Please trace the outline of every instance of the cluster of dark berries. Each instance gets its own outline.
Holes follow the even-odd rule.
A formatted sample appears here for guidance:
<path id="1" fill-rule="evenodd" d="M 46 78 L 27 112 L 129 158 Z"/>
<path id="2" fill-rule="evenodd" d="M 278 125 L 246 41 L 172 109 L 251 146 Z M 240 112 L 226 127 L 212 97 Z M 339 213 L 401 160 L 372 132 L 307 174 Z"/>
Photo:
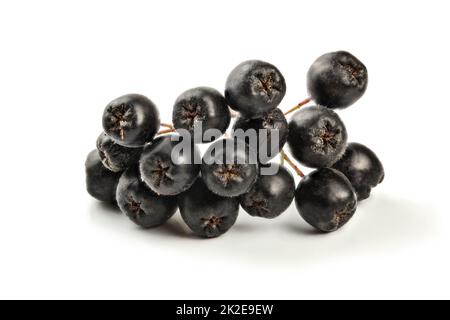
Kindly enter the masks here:
<path id="1" fill-rule="evenodd" d="M 196 235 L 203 237 L 216 237 L 228 231 L 235 223 L 240 207 L 254 217 L 275 218 L 285 211 L 294 199 L 299 213 L 310 225 L 323 232 L 335 231 L 348 222 L 355 213 L 358 201 L 368 198 L 372 189 L 384 179 L 384 168 L 374 152 L 360 143 L 347 143 L 347 132 L 344 124 L 334 109 L 349 107 L 364 94 L 368 81 L 367 69 L 362 62 L 348 52 L 339 51 L 323 55 L 314 62 L 307 75 L 307 86 L 310 97 L 284 114 L 278 107 L 286 92 L 286 82 L 280 71 L 274 66 L 266 62 L 254 60 L 241 63 L 229 74 L 224 95 L 212 88 L 202 87 L 191 89 L 181 94 L 174 103 L 172 124 L 161 124 L 158 110 L 154 103 L 144 96 L 136 94 L 125 95 L 109 103 L 103 113 L 103 132 L 97 139 L 97 149 L 89 154 L 86 163 L 87 191 L 99 200 L 115 204 L 135 223 L 147 229 L 163 224 L 179 209 L 183 220 Z M 305 176 L 282 149 L 287 142 L 294 160 L 315 170 Z M 234 134 L 240 129 L 245 132 L 249 131 L 262 132 L 253 142 Z M 293 175 L 282 165 L 287 162 L 302 178 L 296 189 Z M 211 143 L 207 152 L 201 158 L 198 143 Z M 231 136 L 225 132 L 231 124 L 232 112 L 236 115 Z M 270 162 L 277 154 L 282 159 L 281 164 Z M 289 123 L 285 116 L 296 110 Z M 311 101 L 318 105 L 302 107 Z"/>

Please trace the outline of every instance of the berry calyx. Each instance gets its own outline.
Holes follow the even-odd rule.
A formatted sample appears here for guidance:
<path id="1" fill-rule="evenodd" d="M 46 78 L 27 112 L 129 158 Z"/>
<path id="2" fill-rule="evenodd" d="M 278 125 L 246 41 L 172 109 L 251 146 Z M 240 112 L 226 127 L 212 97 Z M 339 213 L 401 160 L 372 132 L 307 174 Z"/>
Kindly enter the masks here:
<path id="1" fill-rule="evenodd" d="M 159 114 L 157 108 L 153 102 L 145 96 L 137 94 L 129 94 L 120 97 L 110 102 L 105 108 L 103 116 L 103 126 L 105 133 L 109 135 L 114 141 L 120 145 L 127 147 L 142 147 L 146 143 L 151 141 L 159 129 L 160 125 Z"/>
<path id="2" fill-rule="evenodd" d="M 235 67 L 228 77 L 226 82 L 225 97 L 229 106 L 234 110 L 239 111 L 245 118 L 258 118 L 277 107 L 283 99 L 286 92 L 286 85 L 284 77 L 276 67 L 269 63 L 257 60 L 250 60 L 242 63 Z"/>
<path id="3" fill-rule="evenodd" d="M 288 144 L 294 158 L 305 166 L 316 168 L 331 166 L 343 156 L 347 143 L 347 132 L 344 124 L 340 118 L 333 110 L 320 106 L 304 107 L 296 112 L 291 119 L 289 123 L 289 131 Z"/>

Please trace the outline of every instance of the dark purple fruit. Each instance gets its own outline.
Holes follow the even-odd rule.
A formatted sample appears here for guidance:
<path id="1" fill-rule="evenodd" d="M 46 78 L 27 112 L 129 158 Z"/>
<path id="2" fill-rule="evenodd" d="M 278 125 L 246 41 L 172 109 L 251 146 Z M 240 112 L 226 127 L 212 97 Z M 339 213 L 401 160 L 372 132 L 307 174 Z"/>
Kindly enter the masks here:
<path id="1" fill-rule="evenodd" d="M 189 189 L 198 177 L 201 165 L 194 162 L 200 162 L 200 154 L 198 148 L 190 141 L 186 142 L 188 147 L 185 153 L 180 154 L 176 152 L 175 147 L 184 141 L 176 141 L 174 135 L 166 135 L 157 137 L 149 144 L 145 147 L 140 160 L 140 171 L 142 180 L 158 195 L 176 195 Z M 172 161 L 172 155 L 173 155 L 176 162 Z"/>
<path id="2" fill-rule="evenodd" d="M 97 151 L 98 150 L 92 150 L 89 154 L 85 163 L 86 179 L 86 184 L 87 190 L 90 195 L 98 200 L 112 204 L 116 203 L 116 189 L 121 173 L 116 173 L 111 171 L 104 167 Z"/>
<path id="3" fill-rule="evenodd" d="M 294 158 L 304 165 L 312 168 L 329 167 L 341 158 L 345 151 L 347 143 L 347 132 L 344 124 L 338 115 L 333 110 L 319 106 L 314 106 L 310 107 L 305 107 L 296 112 L 289 123 L 289 131 L 288 144 Z"/>
<path id="4" fill-rule="evenodd" d="M 132 167 L 125 171 L 119 181 L 116 194 L 117 202 L 122 212 L 128 216 L 134 223 L 144 228 L 150 228 L 158 226 L 166 222 L 177 210 L 177 201 L 176 197 L 162 196 L 158 196 L 145 185 L 139 178 L 139 171 L 137 167 Z"/>
<path id="5" fill-rule="evenodd" d="M 252 216 L 272 219 L 271 218 L 277 217 L 289 207 L 294 198 L 295 186 L 295 182 L 292 174 L 283 167 L 275 164 L 278 167 L 276 175 L 260 175 L 258 179 L 249 192 L 240 197 L 240 203 L 243 209 Z"/>
<path id="6" fill-rule="evenodd" d="M 349 180 L 352 184 L 357 194 L 359 200 L 367 199 L 370 195 L 371 189 L 383 181 L 385 175 L 383 166 L 381 162 L 374 152 L 362 144 L 356 143 L 349 143 L 343 157 L 333 165 L 333 168 L 343 173 Z"/>
<path id="7" fill-rule="evenodd" d="M 211 145 L 203 157 L 201 169 L 202 178 L 209 190 L 218 195 L 225 197 L 235 197 L 248 192 L 255 182 L 258 176 L 258 166 L 255 152 L 251 149 L 242 141 L 235 141 L 232 139 L 223 139 L 217 141 Z"/>
<path id="8" fill-rule="evenodd" d="M 118 144 L 109 136 L 105 133 L 102 133 L 97 140 L 97 149 L 100 157 L 104 166 L 108 169 L 115 172 L 121 172 L 125 170 L 138 162 L 143 149 L 141 148 L 130 148 L 122 146 Z"/>
<path id="9" fill-rule="evenodd" d="M 313 63 L 308 72 L 307 79 L 307 86 L 309 94 L 317 104 L 331 108 L 344 108 L 349 106 L 356 102 L 365 93 L 368 82 L 368 73 L 366 68 L 363 63 L 350 53 L 342 51 L 324 54 Z"/>
<path id="10" fill-rule="evenodd" d="M 238 198 L 221 197 L 213 193 L 207 188 L 202 179 L 198 179 L 190 189 L 178 197 L 178 202 L 182 218 L 192 231 L 198 236 L 208 238 L 218 237 L 228 231 L 234 224 L 237 218 L 239 210 L 239 202 Z"/>
<path id="11" fill-rule="evenodd" d="M 172 121 L 175 128 L 188 130 L 191 134 L 194 134 L 194 128 L 200 128 L 201 138 L 194 140 L 198 143 L 205 143 L 213 141 L 213 137 L 208 137 L 204 136 L 205 131 L 215 129 L 220 134 L 225 133 L 230 123 L 231 117 L 229 108 L 222 94 L 213 88 L 203 87 L 199 87 L 193 89 L 187 90 L 178 97 L 174 105 Z"/>
<path id="12" fill-rule="evenodd" d="M 261 118 L 251 119 L 245 118 L 242 116 L 238 116 L 232 130 L 242 129 L 244 134 L 249 134 L 253 132 L 256 134 L 256 146 L 253 146 L 253 149 L 257 149 L 258 155 L 258 161 L 262 163 L 266 163 L 280 153 L 288 138 L 289 130 L 287 121 L 282 111 L 278 108 L 264 114 Z M 236 131 L 233 136 L 239 136 L 240 131 Z M 273 140 L 276 134 L 278 135 L 276 141 Z M 243 136 L 247 139 L 246 135 Z"/>
<path id="13" fill-rule="evenodd" d="M 103 116 L 103 127 L 105 132 L 116 142 L 121 145 L 128 147 L 141 147 L 152 140 L 159 129 L 160 125 L 159 113 L 154 103 L 145 96 L 137 94 L 128 94 L 115 99 L 106 106 Z"/>
<path id="14" fill-rule="evenodd" d="M 357 196 L 349 180 L 340 172 L 336 170 L 328 168 L 321 168 L 312 172 L 301 180 L 295 192 L 295 198 L 296 206 L 298 211 L 305 221 L 315 228 L 323 232 L 333 232 L 344 226 L 353 216 L 357 207 Z"/>
<path id="15" fill-rule="evenodd" d="M 230 107 L 239 112 L 246 118 L 257 118 L 261 117 L 266 113 L 276 108 L 282 100 L 286 92 L 286 85 L 284 77 L 276 67 L 269 63 L 257 60 L 250 60 L 242 63 L 235 67 L 228 77 L 226 82 L 225 97 Z"/>

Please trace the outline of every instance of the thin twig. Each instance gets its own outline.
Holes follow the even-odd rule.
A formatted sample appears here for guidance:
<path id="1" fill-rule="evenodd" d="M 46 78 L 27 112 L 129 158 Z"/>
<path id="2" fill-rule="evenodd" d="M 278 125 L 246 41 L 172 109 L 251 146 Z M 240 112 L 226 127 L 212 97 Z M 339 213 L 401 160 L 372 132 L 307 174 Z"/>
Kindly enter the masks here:
<path id="1" fill-rule="evenodd" d="M 230 114 L 231 118 L 236 118 L 238 115 L 239 114 L 235 111 L 230 109 Z"/>
<path id="2" fill-rule="evenodd" d="M 172 124 L 164 123 L 160 123 L 160 126 L 163 127 L 170 129 L 174 129 L 174 126 Z"/>
<path id="3" fill-rule="evenodd" d="M 299 109 L 303 106 L 307 104 L 313 100 L 310 98 L 308 98 L 304 100 L 297 105 L 286 112 L 284 114 L 285 116 Z"/>
<path id="4" fill-rule="evenodd" d="M 281 154 L 281 155 L 286 162 L 292 167 L 297 174 L 298 175 L 303 178 L 305 176 L 303 172 L 299 169 L 287 155 L 282 149 Z"/>
<path id="5" fill-rule="evenodd" d="M 158 135 L 166 134 L 167 133 L 171 133 L 176 131 L 173 127 L 172 129 L 168 129 L 159 131 L 157 134 Z"/>

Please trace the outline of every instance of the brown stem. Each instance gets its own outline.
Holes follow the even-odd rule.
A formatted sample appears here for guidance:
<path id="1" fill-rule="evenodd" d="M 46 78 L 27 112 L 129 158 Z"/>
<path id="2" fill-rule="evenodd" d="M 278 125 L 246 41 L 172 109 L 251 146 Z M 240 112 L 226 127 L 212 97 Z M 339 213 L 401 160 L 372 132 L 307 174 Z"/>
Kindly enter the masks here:
<path id="1" fill-rule="evenodd" d="M 283 152 L 281 153 L 280 154 L 280 163 L 283 167 L 284 166 L 285 160 L 284 156 L 283 155 L 284 152 Z"/>
<path id="2" fill-rule="evenodd" d="M 174 129 L 174 126 L 171 124 L 164 123 L 160 123 L 160 126 L 163 127 L 170 129 Z"/>
<path id="3" fill-rule="evenodd" d="M 230 110 L 231 119 L 232 118 L 236 118 L 238 115 L 238 113 L 232 110 Z"/>
<path id="4" fill-rule="evenodd" d="M 304 177 L 305 177 L 304 173 L 299 169 L 287 155 L 282 149 L 281 154 L 282 158 L 292 167 L 297 174 L 298 175 L 303 178 Z"/>
<path id="5" fill-rule="evenodd" d="M 311 98 L 307 98 L 291 109 L 284 113 L 285 116 L 299 109 L 303 106 L 307 104 L 313 100 Z"/>
<path id="6" fill-rule="evenodd" d="M 162 130 L 157 133 L 157 135 L 160 135 L 173 132 L 177 131 L 174 129 L 165 129 L 167 130 Z"/>

